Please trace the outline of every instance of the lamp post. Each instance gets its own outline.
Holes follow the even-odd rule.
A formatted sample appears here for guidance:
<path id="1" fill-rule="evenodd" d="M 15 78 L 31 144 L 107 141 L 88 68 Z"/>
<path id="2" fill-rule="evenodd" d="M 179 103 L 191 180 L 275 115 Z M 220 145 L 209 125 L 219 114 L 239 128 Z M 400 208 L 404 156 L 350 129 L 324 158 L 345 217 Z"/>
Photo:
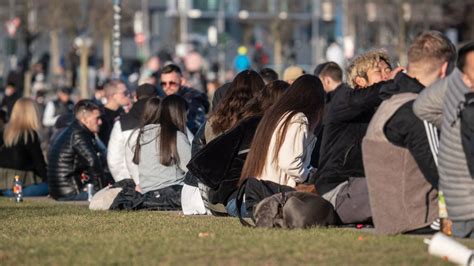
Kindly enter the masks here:
<path id="1" fill-rule="evenodd" d="M 188 28 L 187 13 L 189 5 L 188 0 L 178 0 L 178 7 L 180 35 L 179 40 L 181 44 L 186 44 L 188 40 Z"/>
<path id="2" fill-rule="evenodd" d="M 225 69 L 226 65 L 225 64 L 226 60 L 225 49 L 225 41 L 224 37 L 225 31 L 225 0 L 221 0 L 220 2 L 219 0 L 219 5 L 217 19 L 217 32 L 218 38 L 218 63 L 219 67 L 218 74 L 218 79 L 221 84 L 224 84 L 225 80 Z"/>
<path id="3" fill-rule="evenodd" d="M 78 49 L 80 54 L 80 83 L 79 81 L 80 89 L 80 95 L 81 99 L 85 99 L 89 98 L 88 79 L 88 61 L 89 51 L 92 44 L 92 39 L 88 37 L 81 36 L 76 38 L 75 37 L 74 44 Z"/>
<path id="4" fill-rule="evenodd" d="M 15 35 L 18 28 L 20 24 L 20 20 L 15 14 L 15 8 L 16 8 L 14 0 L 9 0 L 9 11 L 10 15 L 9 19 L 5 25 L 9 36 L 7 40 L 8 40 L 7 53 L 8 51 L 9 57 L 9 69 L 12 70 L 16 70 L 17 65 L 16 50 L 16 42 Z"/>
<path id="5" fill-rule="evenodd" d="M 113 19 L 114 19 L 113 32 L 112 37 L 113 35 L 113 77 L 116 78 L 120 78 L 122 61 L 120 54 L 121 38 L 120 28 L 121 12 L 121 0 L 113 0 L 113 12 L 114 10 Z"/>
<path id="6" fill-rule="evenodd" d="M 312 19 L 311 24 L 312 22 L 311 33 L 311 45 L 313 53 L 312 60 L 312 62 L 313 66 L 317 65 L 320 61 L 322 52 L 321 51 L 319 39 L 320 35 L 319 22 L 321 11 L 320 13 L 321 4 L 320 0 L 313 0 L 312 3 Z"/>
<path id="7" fill-rule="evenodd" d="M 143 32 L 145 39 L 145 41 L 143 45 L 143 57 L 147 59 L 150 55 L 150 29 L 149 12 L 148 7 L 149 9 L 149 0 L 142 0 L 142 4 L 141 9 L 142 7 L 143 21 Z"/>

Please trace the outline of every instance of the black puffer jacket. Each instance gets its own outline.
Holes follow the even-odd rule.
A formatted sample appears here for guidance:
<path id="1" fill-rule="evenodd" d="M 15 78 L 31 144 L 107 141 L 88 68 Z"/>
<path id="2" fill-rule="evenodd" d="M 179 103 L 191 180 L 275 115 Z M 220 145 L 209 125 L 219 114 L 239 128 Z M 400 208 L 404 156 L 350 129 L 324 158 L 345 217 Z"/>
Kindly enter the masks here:
<path id="1" fill-rule="evenodd" d="M 101 162 L 99 158 L 99 150 L 96 143 L 94 134 L 90 132 L 87 128 L 82 125 L 76 120 L 59 135 L 50 146 L 48 153 L 48 166 L 47 170 L 49 186 L 49 191 L 51 196 L 56 199 L 70 195 L 79 194 L 84 186 L 81 180 L 81 174 L 84 173 L 91 178 L 91 182 L 95 185 L 96 189 L 100 187 L 99 181 L 103 178 L 103 171 Z"/>

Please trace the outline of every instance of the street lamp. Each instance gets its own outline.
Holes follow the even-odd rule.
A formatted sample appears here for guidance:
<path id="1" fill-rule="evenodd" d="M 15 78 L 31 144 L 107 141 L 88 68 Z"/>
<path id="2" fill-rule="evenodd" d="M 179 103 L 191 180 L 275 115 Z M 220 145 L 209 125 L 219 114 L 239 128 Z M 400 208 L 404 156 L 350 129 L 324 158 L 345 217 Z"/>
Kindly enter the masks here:
<path id="1" fill-rule="evenodd" d="M 74 44 L 79 51 L 80 55 L 80 96 L 83 99 L 89 98 L 88 77 L 88 59 L 90 47 L 92 46 L 92 39 L 86 36 L 79 36 L 74 39 Z"/>
<path id="2" fill-rule="evenodd" d="M 113 32 L 112 37 L 113 35 L 113 57 L 112 61 L 113 67 L 113 76 L 116 78 L 120 78 L 121 72 L 121 70 L 122 60 L 120 56 L 121 36 L 120 30 L 121 10 L 121 0 L 113 0 L 113 12 L 114 10 L 113 19 L 114 19 Z"/>

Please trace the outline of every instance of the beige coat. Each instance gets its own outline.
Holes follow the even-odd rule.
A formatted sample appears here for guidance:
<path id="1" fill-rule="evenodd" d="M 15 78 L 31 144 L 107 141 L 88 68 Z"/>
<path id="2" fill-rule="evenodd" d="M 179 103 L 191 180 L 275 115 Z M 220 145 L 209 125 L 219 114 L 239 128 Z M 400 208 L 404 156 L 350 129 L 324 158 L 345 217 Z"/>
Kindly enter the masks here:
<path id="1" fill-rule="evenodd" d="M 305 181 L 309 174 L 309 170 L 311 155 L 316 139 L 313 133 L 309 131 L 309 123 L 307 117 L 302 113 L 296 113 L 290 121 L 283 143 L 279 150 L 277 163 L 273 163 L 272 161 L 276 151 L 275 147 L 277 136 L 281 129 L 283 119 L 281 119 L 275 131 L 273 132 L 267 154 L 266 162 L 261 176 L 256 177 L 259 179 L 268 180 L 283 185 L 294 187 L 299 183 Z"/>

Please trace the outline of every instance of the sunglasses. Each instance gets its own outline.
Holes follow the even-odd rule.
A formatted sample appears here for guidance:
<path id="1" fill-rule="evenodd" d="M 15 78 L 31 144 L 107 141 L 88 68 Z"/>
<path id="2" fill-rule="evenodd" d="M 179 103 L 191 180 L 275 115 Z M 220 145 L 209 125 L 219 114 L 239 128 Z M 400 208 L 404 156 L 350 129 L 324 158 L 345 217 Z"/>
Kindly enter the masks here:
<path id="1" fill-rule="evenodd" d="M 171 82 L 160 82 L 160 84 L 162 87 L 169 86 L 174 86 L 178 85 L 178 83 L 173 81 L 169 81 Z"/>

